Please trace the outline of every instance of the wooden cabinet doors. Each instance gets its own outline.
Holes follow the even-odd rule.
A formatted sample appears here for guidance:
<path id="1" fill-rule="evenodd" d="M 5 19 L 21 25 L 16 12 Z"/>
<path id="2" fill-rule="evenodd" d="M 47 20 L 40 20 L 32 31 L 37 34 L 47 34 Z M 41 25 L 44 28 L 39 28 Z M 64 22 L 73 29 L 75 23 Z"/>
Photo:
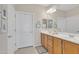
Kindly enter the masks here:
<path id="1" fill-rule="evenodd" d="M 41 43 L 43 47 L 48 48 L 48 42 L 47 35 L 42 33 L 41 34 Z"/>
<path id="2" fill-rule="evenodd" d="M 61 39 L 56 37 L 51 36 L 41 33 L 41 42 L 42 46 L 46 48 L 47 50 L 48 48 L 48 53 L 51 54 L 79 54 L 79 44 L 77 44 L 67 41 Z"/>
<path id="3" fill-rule="evenodd" d="M 62 40 L 58 38 L 54 37 L 48 36 L 48 53 L 51 54 L 62 54 Z"/>
<path id="4" fill-rule="evenodd" d="M 62 40 L 58 38 L 55 38 L 54 36 L 54 54 L 62 54 Z"/>
<path id="5" fill-rule="evenodd" d="M 45 43 L 44 44 L 46 49 L 48 49 L 48 37 L 47 39 L 48 35 L 45 34 L 44 37 L 44 41 Z"/>
<path id="6" fill-rule="evenodd" d="M 52 36 L 48 36 L 48 52 L 49 54 L 53 54 L 53 45 L 54 41 Z"/>
<path id="7" fill-rule="evenodd" d="M 77 44 L 66 41 L 63 41 L 63 54 L 78 54 L 79 52 L 79 45 L 77 45 Z"/>
<path id="8" fill-rule="evenodd" d="M 45 34 L 41 33 L 41 44 L 44 48 L 45 47 L 44 43 L 45 45 L 44 39 L 44 35 Z"/>

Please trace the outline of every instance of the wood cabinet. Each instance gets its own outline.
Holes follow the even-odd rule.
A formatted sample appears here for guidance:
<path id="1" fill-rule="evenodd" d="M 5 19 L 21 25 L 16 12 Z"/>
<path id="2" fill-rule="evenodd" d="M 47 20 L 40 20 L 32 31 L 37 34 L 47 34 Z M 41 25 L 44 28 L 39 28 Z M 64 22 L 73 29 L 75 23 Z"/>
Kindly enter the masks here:
<path id="1" fill-rule="evenodd" d="M 41 42 L 42 46 L 46 48 L 47 50 L 48 48 L 48 54 L 79 54 L 79 44 L 72 43 L 72 42 L 61 39 L 57 37 L 46 35 L 48 34 L 43 34 L 42 32 L 41 37 Z"/>
<path id="2" fill-rule="evenodd" d="M 41 44 L 44 48 L 45 47 L 44 36 L 43 32 L 42 34 L 41 32 Z"/>
<path id="3" fill-rule="evenodd" d="M 53 46 L 54 41 L 52 36 L 48 36 L 48 52 L 49 54 L 53 54 L 54 51 L 53 50 L 54 44 Z"/>
<path id="4" fill-rule="evenodd" d="M 54 54 L 62 54 L 62 40 L 58 38 L 54 37 L 54 49 L 53 47 L 54 51 Z"/>
<path id="5" fill-rule="evenodd" d="M 76 44 L 68 41 L 63 41 L 63 54 L 79 54 L 79 45 Z"/>
<path id="6" fill-rule="evenodd" d="M 48 53 L 51 54 L 61 54 L 62 52 L 62 40 L 58 38 L 52 36 L 48 36 Z"/>
<path id="7" fill-rule="evenodd" d="M 42 33 L 41 34 L 41 43 L 44 48 L 48 49 L 48 42 L 47 35 Z"/>
<path id="8" fill-rule="evenodd" d="M 48 49 L 48 41 L 47 37 L 49 36 L 45 35 L 44 36 L 44 44 L 46 49 Z"/>
<path id="9" fill-rule="evenodd" d="M 62 43 L 61 45 L 62 41 L 62 40 L 58 38 L 51 36 L 50 36 L 46 34 L 41 33 L 41 43 L 44 48 L 48 49 L 48 53 L 51 54 L 61 54 L 62 52 L 62 45 L 61 47 Z"/>

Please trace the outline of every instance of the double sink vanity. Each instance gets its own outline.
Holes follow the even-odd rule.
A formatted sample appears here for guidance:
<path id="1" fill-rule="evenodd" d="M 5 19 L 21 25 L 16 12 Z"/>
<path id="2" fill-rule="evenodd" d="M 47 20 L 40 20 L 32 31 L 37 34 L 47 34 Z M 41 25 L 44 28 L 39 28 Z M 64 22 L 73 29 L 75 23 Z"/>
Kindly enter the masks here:
<path id="1" fill-rule="evenodd" d="M 48 54 L 79 54 L 79 35 L 75 34 L 68 33 L 62 32 L 58 32 L 54 33 L 47 31 L 41 31 L 41 42 L 42 46 L 48 50 Z"/>

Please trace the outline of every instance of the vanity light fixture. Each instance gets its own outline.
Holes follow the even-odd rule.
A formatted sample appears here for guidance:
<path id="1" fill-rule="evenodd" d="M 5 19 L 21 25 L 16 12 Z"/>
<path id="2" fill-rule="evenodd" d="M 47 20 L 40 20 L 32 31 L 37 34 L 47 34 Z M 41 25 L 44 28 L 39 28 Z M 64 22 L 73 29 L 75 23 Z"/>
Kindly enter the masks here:
<path id="1" fill-rule="evenodd" d="M 49 14 L 53 14 L 52 13 L 56 12 L 56 8 L 51 8 L 47 10 L 48 15 Z"/>

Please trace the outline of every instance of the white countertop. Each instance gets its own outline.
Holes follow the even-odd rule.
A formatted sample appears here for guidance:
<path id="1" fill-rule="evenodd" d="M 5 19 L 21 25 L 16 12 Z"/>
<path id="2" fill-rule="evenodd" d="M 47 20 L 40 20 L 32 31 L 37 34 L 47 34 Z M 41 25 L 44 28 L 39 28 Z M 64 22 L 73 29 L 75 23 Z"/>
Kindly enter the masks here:
<path id="1" fill-rule="evenodd" d="M 47 31 L 42 31 L 40 32 L 51 36 L 52 36 L 60 38 L 63 40 L 69 41 L 74 43 L 79 44 L 79 34 L 75 34 L 63 32 L 59 32 L 55 33 L 50 31 L 51 32 Z M 73 36 L 73 37 L 72 38 L 72 36 Z"/>

